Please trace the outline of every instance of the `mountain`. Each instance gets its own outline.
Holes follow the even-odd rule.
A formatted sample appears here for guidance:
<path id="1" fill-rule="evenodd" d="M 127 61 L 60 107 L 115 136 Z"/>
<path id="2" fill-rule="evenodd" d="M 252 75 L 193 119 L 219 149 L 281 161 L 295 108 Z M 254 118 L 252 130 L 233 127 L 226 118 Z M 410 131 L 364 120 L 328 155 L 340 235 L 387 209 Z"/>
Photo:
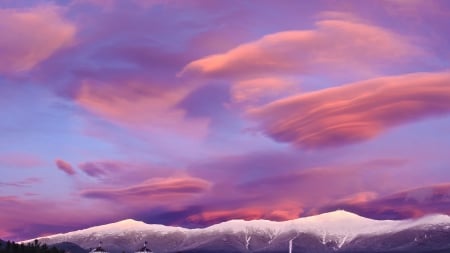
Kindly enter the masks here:
<path id="1" fill-rule="evenodd" d="M 113 253 L 124 252 L 132 252 L 141 247 L 144 241 L 148 241 L 151 249 L 155 252 L 217 252 L 288 252 L 290 242 L 292 246 L 292 252 L 303 252 L 326 253 L 336 252 L 353 253 L 377 253 L 386 252 L 399 253 L 428 252 L 432 253 L 445 252 L 450 252 L 450 217 L 446 215 L 432 215 L 417 219 L 397 221 L 387 220 L 380 221 L 366 218 L 344 211 L 336 211 L 315 216 L 280 222 L 261 220 L 246 221 L 242 220 L 232 220 L 201 229 L 191 229 L 149 224 L 129 219 L 110 224 L 104 225 L 67 233 L 38 238 L 42 243 L 53 244 L 63 242 L 71 242 L 77 244 L 86 249 L 96 247 L 99 241 L 103 241 L 103 247 Z"/>

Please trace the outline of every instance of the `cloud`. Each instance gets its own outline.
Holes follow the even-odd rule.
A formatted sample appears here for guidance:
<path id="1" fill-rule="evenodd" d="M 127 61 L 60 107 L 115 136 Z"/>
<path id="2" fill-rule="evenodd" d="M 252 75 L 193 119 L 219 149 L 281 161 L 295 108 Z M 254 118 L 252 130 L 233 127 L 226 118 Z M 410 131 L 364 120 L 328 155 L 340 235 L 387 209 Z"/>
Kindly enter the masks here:
<path id="1" fill-rule="evenodd" d="M 0 73 L 6 74 L 30 70 L 35 66 L 52 55 L 59 49 L 69 46 L 74 40 L 76 30 L 75 26 L 67 21 L 62 17 L 58 8 L 54 7 L 37 7 L 33 8 L 20 10 L 12 9 L 0 9 L 0 30 L 4 31 L 0 39 Z"/>
<path id="2" fill-rule="evenodd" d="M 446 214 L 450 214 L 450 183 L 439 184 L 406 190 L 399 192 L 375 198 L 372 196 L 361 201 L 356 201 L 352 198 L 337 201 L 334 203 L 323 207 L 316 211 L 319 213 L 339 209 L 345 209 L 357 213 L 366 217 L 371 217 L 377 219 L 402 219 L 422 216 L 428 214 L 433 214 L 437 213 Z M 363 195 L 367 194 L 361 193 Z"/>
<path id="3" fill-rule="evenodd" d="M 76 97 L 76 101 L 79 105 L 93 113 L 102 117 L 112 122 L 136 131 L 150 132 L 171 131 L 182 134 L 189 137 L 203 137 L 207 131 L 208 125 L 208 119 L 198 118 L 191 119 L 186 117 L 186 110 L 175 107 L 191 91 L 180 88 L 169 89 L 163 85 L 154 85 L 132 81 L 126 81 L 119 83 L 108 83 L 90 80 L 85 80 Z"/>
<path id="4" fill-rule="evenodd" d="M 1 10 L 0 30 L 7 28 L 21 33 L 20 41 L 8 34 L 0 38 L 0 55 L 11 57 L 9 66 L 0 58 L 0 74 L 19 73 L 21 78 L 0 80 L 0 86 L 11 86 L 14 94 L 6 93 L 4 107 L 12 108 L 11 118 L 0 125 L 8 140 L 4 145 L 9 150 L 12 145 L 40 150 L 48 156 L 54 151 L 51 147 L 43 149 L 41 139 L 58 132 L 56 141 L 65 141 L 62 148 L 73 156 L 65 161 L 75 161 L 84 155 L 89 163 L 72 164 L 62 161 L 57 167 L 70 175 L 81 173 L 70 185 L 61 182 L 60 191 L 68 194 L 53 194 L 54 184 L 41 184 L 27 188 L 4 187 L 7 192 L 25 198 L 14 201 L 0 197 L 0 223 L 8 235 L 19 237 L 66 230 L 61 224 L 70 224 L 78 228 L 131 217 L 137 212 L 148 214 L 163 210 L 152 222 L 171 222 L 190 217 L 199 224 L 232 218 L 255 218 L 281 219 L 293 218 L 306 210 L 337 200 L 353 205 L 371 202 L 390 192 L 416 185 L 422 180 L 431 181 L 441 176 L 442 158 L 427 147 L 416 147 L 399 152 L 414 160 L 412 166 L 405 166 L 400 162 L 386 162 L 381 170 L 363 170 L 371 166 L 358 162 L 386 155 L 398 156 L 393 146 L 410 147 L 399 139 L 396 144 L 386 143 L 355 150 L 336 149 L 302 152 L 260 136 L 243 135 L 242 130 L 250 124 L 229 106 L 243 106 L 260 126 L 259 130 L 290 145 L 308 133 L 313 133 L 331 125 L 316 144 L 311 138 L 300 143 L 304 147 L 332 146 L 340 122 L 359 122 L 370 119 L 368 128 L 382 124 L 371 138 L 358 128 L 350 128 L 351 134 L 362 134 L 361 141 L 372 138 L 394 126 L 416 120 L 408 117 L 429 117 L 439 110 L 427 107 L 430 100 L 442 105 L 438 99 L 412 95 L 406 86 L 397 92 L 390 84 L 341 90 L 349 105 L 344 107 L 334 93 L 326 98 L 305 99 L 310 93 L 305 93 L 300 106 L 293 102 L 292 108 L 277 103 L 295 97 L 280 98 L 297 92 L 294 88 L 301 83 L 302 91 L 337 84 L 328 74 L 340 73 L 352 80 L 362 72 L 389 73 L 415 70 L 431 62 L 427 69 L 446 65 L 448 61 L 440 61 L 448 50 L 448 40 L 436 22 L 427 22 L 421 34 L 407 31 L 418 27 L 411 22 L 375 11 L 366 17 L 377 19 L 373 24 L 342 13 L 324 13 L 315 25 L 308 22 L 323 5 L 312 2 L 282 5 L 269 1 L 258 2 L 258 13 L 251 4 L 203 1 L 162 3 L 144 8 L 129 1 L 103 0 L 76 0 L 58 3 L 62 8 L 47 7 Z M 38 171 L 25 171 L 47 176 L 59 173 L 35 161 L 19 157 L 0 157 L 0 166 L 13 168 L 5 172 L 14 176 L 14 168 L 43 167 Z M 428 50 L 435 41 L 442 48 L 440 58 L 413 60 L 423 52 L 395 31 L 416 36 Z M 429 112 L 423 113 L 416 108 L 403 111 L 393 101 L 401 98 L 428 102 L 417 106 Z M 400 21 L 390 30 L 374 25 L 380 17 Z M 394 116 L 372 113 L 371 108 L 384 103 Z M 18 14 L 33 14 L 37 21 L 18 21 Z M 197 77 L 218 79 L 204 85 Z M 20 186 L 23 182 L 4 179 L 5 183 Z M 362 10 L 346 4 L 336 9 Z M 5 5 L 24 6 L 28 4 L 9 1 Z M 330 101 L 337 111 L 324 109 Z M 190 176 L 174 176 L 185 169 Z M 363 96 L 354 108 L 353 97 Z M 387 118 L 399 119 L 401 123 L 391 124 Z M 348 143 L 344 135 L 336 145 Z M 185 66 L 181 79 L 174 76 Z M 24 104 L 32 104 L 33 110 L 24 110 Z M 366 101 L 364 91 L 376 102 Z M 435 89 L 435 85 L 422 85 L 424 89 Z M 271 112 L 276 103 L 280 111 Z M 340 117 L 338 123 L 332 122 L 333 117 Z M 30 129 L 30 121 L 39 122 Z M 301 113 L 305 117 L 296 125 Z M 272 132 L 274 126 L 282 132 Z M 97 212 L 87 212 L 95 206 Z M 36 97 L 42 106 L 37 108 Z M 449 26 L 442 22 L 443 29 Z"/>
<path id="5" fill-rule="evenodd" d="M 267 35 L 258 40 L 240 45 L 225 53 L 208 56 L 191 62 L 184 67 L 179 75 L 186 76 L 190 75 L 223 78 L 239 79 L 272 74 L 289 74 L 294 75 L 311 73 L 315 72 L 322 73 L 326 70 L 349 70 L 353 73 L 360 71 L 366 72 L 385 66 L 389 63 L 401 61 L 412 56 L 423 54 L 420 50 L 408 42 L 406 38 L 384 28 L 361 22 L 336 19 L 325 19 L 316 23 L 316 29 L 310 30 L 293 30 L 280 32 Z"/>
<path id="6" fill-rule="evenodd" d="M 147 180 L 139 184 L 121 188 L 116 188 L 86 189 L 81 192 L 81 195 L 88 198 L 104 199 L 114 201 L 123 201 L 131 203 L 135 202 L 140 203 L 152 200 L 155 201 L 169 202 L 177 199 L 180 200 L 184 199 L 190 196 L 194 196 L 205 192 L 209 189 L 211 184 L 209 182 L 199 178 L 189 177 L 172 177 L 168 178 L 155 178 Z"/>
<path id="7" fill-rule="evenodd" d="M 373 79 L 307 93 L 292 96 L 278 100 L 261 107 L 249 110 L 250 117 L 260 123 L 261 130 L 276 141 L 292 143 L 303 148 L 318 148 L 333 147 L 370 140 L 393 127 L 422 119 L 446 114 L 450 112 L 450 72 L 441 72 L 437 73 L 419 73 Z"/>
<path id="8" fill-rule="evenodd" d="M 76 173 L 76 172 L 73 168 L 68 162 L 58 159 L 54 161 L 56 162 L 55 163 L 57 167 L 57 168 L 69 175 L 75 175 Z"/>
<path id="9" fill-rule="evenodd" d="M 394 189 L 398 190 L 403 184 L 398 182 L 394 176 L 401 167 L 405 165 L 405 161 L 394 159 L 379 159 L 362 162 L 342 163 L 310 167 L 302 167 L 301 163 L 297 165 L 297 169 L 282 172 L 275 170 L 271 173 L 265 173 L 254 179 L 236 183 L 235 188 L 236 194 L 244 194 L 249 199 L 246 204 L 251 203 L 259 203 L 285 201 L 298 201 L 305 210 L 308 210 L 328 204 L 342 198 L 351 196 L 351 201 L 373 198 L 369 193 L 376 194 L 380 192 L 392 191 Z M 366 195 L 353 196 L 354 192 L 365 192 Z M 380 180 L 384 182 L 382 188 L 379 184 Z"/>
<path id="10" fill-rule="evenodd" d="M 198 214 L 187 217 L 188 221 L 194 222 L 198 224 L 212 223 L 213 224 L 225 221 L 232 219 L 239 219 L 252 220 L 261 218 L 263 215 L 263 210 L 256 208 L 244 208 L 246 209 L 228 210 L 208 211 Z"/>
<path id="11" fill-rule="evenodd" d="M 217 210 L 205 211 L 186 217 L 187 221 L 197 224 L 207 225 L 211 225 L 230 220 L 234 219 L 253 220 L 260 219 L 264 219 L 280 221 L 286 220 L 295 219 L 301 216 L 302 209 L 297 206 L 287 206 L 277 205 L 277 208 L 269 207 L 248 207 L 235 209 L 229 210 L 231 209 Z"/>
<path id="12" fill-rule="evenodd" d="M 390 158 L 355 161 L 353 157 L 349 160 L 340 154 L 335 154 L 331 152 L 321 153 L 317 156 L 299 153 L 294 150 L 287 152 L 259 152 L 220 157 L 201 163 L 193 164 L 189 171 L 195 176 L 206 179 L 214 183 L 209 192 L 190 204 L 204 207 L 197 213 L 191 215 L 191 222 L 196 224 L 210 224 L 214 221 L 221 221 L 231 218 L 246 218 L 245 212 L 233 212 L 242 209 L 251 208 L 251 214 L 260 218 L 282 220 L 284 216 L 291 218 L 308 212 L 313 209 L 326 205 L 339 199 L 347 199 L 356 192 L 366 192 L 355 196 L 351 196 L 354 202 L 375 198 L 377 194 L 395 191 L 410 186 L 402 182 L 398 182 L 398 175 L 410 172 L 409 161 L 398 158 Z M 378 184 L 383 181 L 383 185 Z M 199 223 L 194 223 L 196 219 Z"/>

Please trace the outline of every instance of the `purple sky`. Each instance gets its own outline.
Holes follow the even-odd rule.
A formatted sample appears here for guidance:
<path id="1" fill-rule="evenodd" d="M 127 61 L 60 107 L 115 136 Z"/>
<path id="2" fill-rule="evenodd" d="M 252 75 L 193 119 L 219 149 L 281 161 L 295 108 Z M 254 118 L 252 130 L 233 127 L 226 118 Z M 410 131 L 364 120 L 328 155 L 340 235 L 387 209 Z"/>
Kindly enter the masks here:
<path id="1" fill-rule="evenodd" d="M 4 0 L 0 2 L 0 174 L 0 238 L 19 240 L 132 218 L 151 223 L 199 227 L 234 218 L 285 220 L 343 208 L 374 219 L 396 219 L 417 217 L 431 213 L 450 213 L 450 3 L 446 1 L 387 0 L 373 1 L 291 1 L 129 0 L 18 1 Z"/>

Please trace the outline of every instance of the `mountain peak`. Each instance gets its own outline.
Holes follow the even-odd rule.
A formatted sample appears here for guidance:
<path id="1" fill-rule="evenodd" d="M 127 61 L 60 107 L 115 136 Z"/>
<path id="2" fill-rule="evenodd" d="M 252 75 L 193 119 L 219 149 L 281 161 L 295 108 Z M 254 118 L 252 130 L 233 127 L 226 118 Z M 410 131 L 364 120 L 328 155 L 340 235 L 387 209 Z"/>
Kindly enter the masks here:
<path id="1" fill-rule="evenodd" d="M 138 221 L 133 219 L 125 219 L 112 223 L 98 226 L 90 228 L 88 229 L 101 230 L 124 230 L 143 229 L 147 229 L 150 225 L 142 221 Z"/>
<path id="2" fill-rule="evenodd" d="M 366 218 L 354 213 L 341 209 L 333 211 L 325 213 L 323 213 L 315 216 L 317 217 L 325 217 L 335 219 L 368 219 L 370 218 Z M 312 216 L 312 217 L 316 217 L 314 216 Z"/>
<path id="3" fill-rule="evenodd" d="M 115 222 L 114 224 L 139 224 L 144 223 L 143 221 L 139 221 L 129 218 L 130 219 L 126 219 Z"/>

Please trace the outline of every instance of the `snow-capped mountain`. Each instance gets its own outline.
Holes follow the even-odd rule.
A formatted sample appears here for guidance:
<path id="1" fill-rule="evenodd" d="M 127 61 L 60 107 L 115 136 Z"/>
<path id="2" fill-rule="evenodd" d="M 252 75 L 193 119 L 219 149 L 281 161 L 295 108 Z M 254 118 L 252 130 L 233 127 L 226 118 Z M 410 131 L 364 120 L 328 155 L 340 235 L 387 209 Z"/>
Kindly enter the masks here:
<path id="1" fill-rule="evenodd" d="M 148 241 L 151 249 L 156 252 L 289 252 L 289 245 L 292 244 L 292 252 L 312 252 L 316 253 L 325 252 L 450 252 L 450 216 L 444 215 L 431 215 L 419 219 L 398 221 L 386 220 L 382 221 L 369 219 L 344 211 L 336 211 L 319 215 L 281 222 L 262 220 L 245 221 L 241 220 L 232 220 L 201 229 L 191 229 L 149 224 L 129 219 L 110 224 L 104 225 L 67 233 L 38 238 L 42 242 L 49 244 L 65 242 L 71 242 L 87 249 L 97 246 L 99 241 L 103 241 L 103 247 L 112 252 L 132 252 L 141 246 L 144 241 Z"/>

